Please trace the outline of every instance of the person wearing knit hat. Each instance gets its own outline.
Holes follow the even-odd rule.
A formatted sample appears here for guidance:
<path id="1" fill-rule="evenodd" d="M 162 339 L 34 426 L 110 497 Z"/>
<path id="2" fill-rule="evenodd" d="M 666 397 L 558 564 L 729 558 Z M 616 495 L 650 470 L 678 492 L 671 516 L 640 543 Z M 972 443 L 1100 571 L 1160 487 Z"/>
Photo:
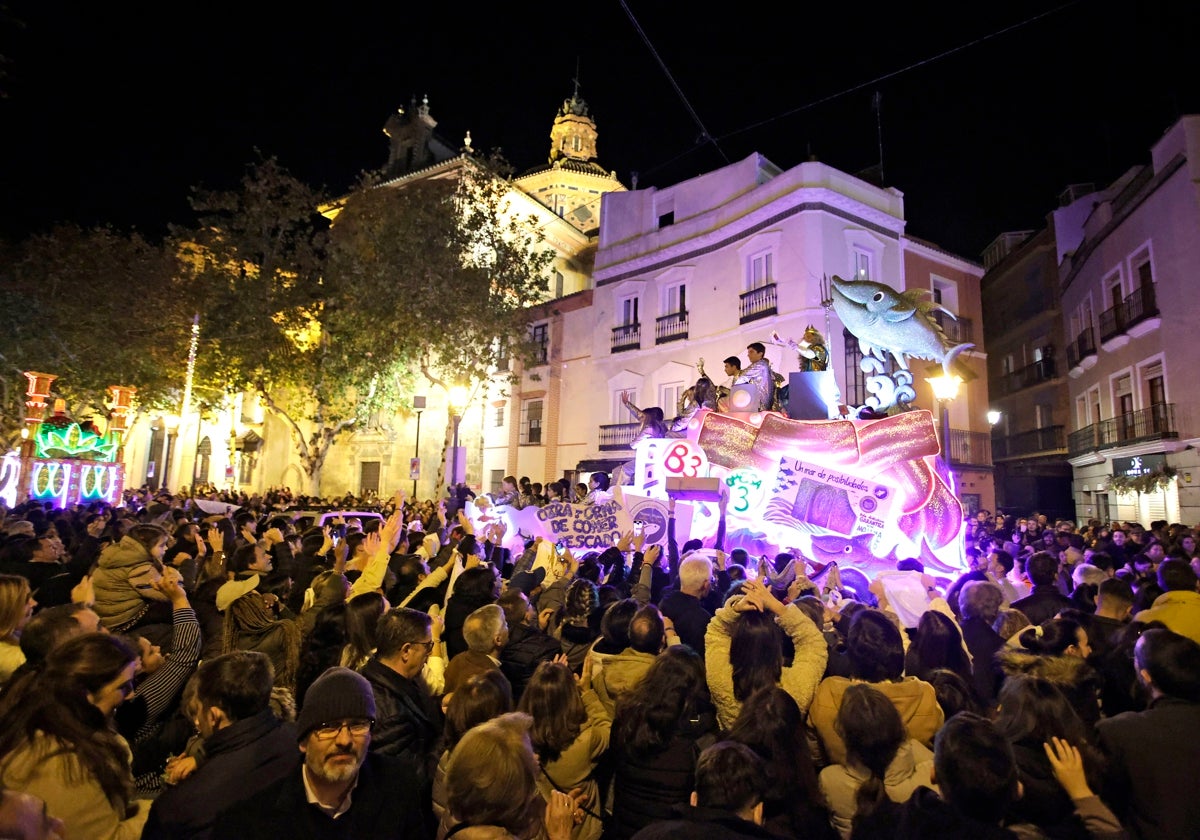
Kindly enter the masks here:
<path id="1" fill-rule="evenodd" d="M 422 786 L 409 762 L 369 751 L 377 710 L 371 685 L 360 674 L 345 667 L 328 668 L 307 690 L 296 724 L 299 749 L 304 758 L 299 770 L 269 787 L 259 795 L 234 806 L 217 818 L 212 837 L 279 837 L 298 838 L 357 837 L 426 840 L 432 819 L 428 803 L 422 801 Z"/>

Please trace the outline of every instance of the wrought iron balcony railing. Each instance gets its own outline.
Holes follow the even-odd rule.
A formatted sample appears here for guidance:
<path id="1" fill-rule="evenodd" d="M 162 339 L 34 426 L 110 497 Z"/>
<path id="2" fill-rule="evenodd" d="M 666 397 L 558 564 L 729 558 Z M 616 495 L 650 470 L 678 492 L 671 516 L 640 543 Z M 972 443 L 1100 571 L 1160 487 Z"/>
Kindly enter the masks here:
<path id="1" fill-rule="evenodd" d="M 969 343 L 973 341 L 973 319 L 962 317 L 954 318 L 941 311 L 934 311 L 932 315 L 934 321 L 938 323 L 949 340 L 954 344 Z"/>
<path id="2" fill-rule="evenodd" d="M 1097 355 L 1097 350 L 1092 327 L 1088 326 L 1084 328 L 1067 348 L 1068 364 L 1070 368 L 1077 367 L 1084 358 Z"/>
<path id="3" fill-rule="evenodd" d="M 1044 358 L 1031 364 L 1003 376 L 1000 381 L 1000 389 L 1003 394 L 1011 394 L 1037 384 L 1052 380 L 1056 377 L 1056 367 L 1054 358 Z"/>
<path id="4" fill-rule="evenodd" d="M 633 323 L 618 326 L 612 329 L 610 352 L 615 353 L 633 349 L 640 349 L 641 343 L 641 323 Z"/>
<path id="5" fill-rule="evenodd" d="M 998 461 L 1032 455 L 1066 451 L 1065 426 L 1056 425 L 1005 436 L 993 436 L 992 441 L 993 460 Z"/>
<path id="6" fill-rule="evenodd" d="M 657 318 L 655 325 L 655 341 L 656 345 L 687 338 L 689 331 L 689 314 L 685 311 L 681 311 Z"/>
<path id="7" fill-rule="evenodd" d="M 639 424 L 635 422 L 629 423 L 600 425 L 599 429 L 600 451 L 613 451 L 628 450 L 638 428 Z"/>
<path id="8" fill-rule="evenodd" d="M 740 295 L 739 306 L 740 323 L 744 324 L 751 321 L 777 314 L 777 288 L 775 283 L 770 283 L 751 290 Z"/>
<path id="9" fill-rule="evenodd" d="M 1113 418 L 1102 420 L 1071 433 L 1068 437 L 1068 456 L 1074 457 L 1090 451 L 1100 450 L 1147 440 L 1178 438 L 1179 432 L 1175 422 L 1175 406 L 1171 403 L 1161 403 Z"/>

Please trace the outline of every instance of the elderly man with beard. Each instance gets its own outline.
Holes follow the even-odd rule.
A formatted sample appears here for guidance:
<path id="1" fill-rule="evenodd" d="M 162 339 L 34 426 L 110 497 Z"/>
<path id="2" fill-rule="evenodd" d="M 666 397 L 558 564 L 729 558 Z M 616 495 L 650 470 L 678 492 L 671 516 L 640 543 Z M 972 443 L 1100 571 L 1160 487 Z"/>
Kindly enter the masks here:
<path id="1" fill-rule="evenodd" d="M 213 837 L 286 837 L 292 840 L 336 838 L 390 838 L 394 840 L 427 840 L 425 809 L 419 799 L 420 786 L 410 763 L 368 751 L 377 712 L 371 686 L 362 676 L 348 668 L 330 668 L 309 687 L 296 724 L 303 761 L 299 769 L 257 795 L 238 804 L 217 819 Z"/>

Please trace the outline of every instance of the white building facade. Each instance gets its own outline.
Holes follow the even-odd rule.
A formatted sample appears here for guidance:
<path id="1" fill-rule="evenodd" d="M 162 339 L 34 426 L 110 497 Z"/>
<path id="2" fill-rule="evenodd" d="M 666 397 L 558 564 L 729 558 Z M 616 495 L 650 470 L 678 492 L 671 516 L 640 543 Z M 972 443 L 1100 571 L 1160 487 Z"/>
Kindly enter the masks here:
<path id="1" fill-rule="evenodd" d="M 1151 149 L 1150 164 L 1134 167 L 1106 189 L 1084 196 L 1054 213 L 1059 246 L 1062 301 L 1066 327 L 1072 419 L 1068 443 L 1076 508 L 1081 519 L 1194 523 L 1200 519 L 1200 392 L 1190 386 L 1200 362 L 1200 349 L 1192 339 L 1196 329 L 1195 267 L 1200 264 L 1200 116 L 1191 115 L 1176 122 Z M 1133 478 L 1157 471 L 1175 476 L 1153 492 L 1118 492 L 1112 486 L 1113 476 Z"/>

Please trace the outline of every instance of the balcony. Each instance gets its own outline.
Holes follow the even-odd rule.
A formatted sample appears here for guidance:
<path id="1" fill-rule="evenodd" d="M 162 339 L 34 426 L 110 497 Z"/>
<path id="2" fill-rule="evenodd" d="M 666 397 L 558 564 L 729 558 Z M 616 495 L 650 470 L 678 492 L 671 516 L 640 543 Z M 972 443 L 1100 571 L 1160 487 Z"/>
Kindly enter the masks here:
<path id="1" fill-rule="evenodd" d="M 1066 449 L 1065 426 L 1057 425 L 1032 430 L 1002 437 L 996 435 L 992 439 L 993 459 L 998 462 L 1032 456 L 1064 453 Z"/>
<path id="2" fill-rule="evenodd" d="M 687 311 L 681 311 L 657 318 L 655 325 L 655 344 L 658 345 L 688 338 L 689 326 L 689 317 Z"/>
<path id="3" fill-rule="evenodd" d="M 973 323 L 971 319 L 962 317 L 954 318 L 944 312 L 936 310 L 931 313 L 934 320 L 941 328 L 952 344 L 969 343 L 973 342 Z"/>
<path id="4" fill-rule="evenodd" d="M 1075 457 L 1085 453 L 1150 440 L 1179 438 L 1178 429 L 1174 421 L 1175 405 L 1168 403 L 1164 403 L 1094 423 L 1068 435 L 1068 457 Z"/>
<path id="5" fill-rule="evenodd" d="M 739 301 L 739 323 L 743 324 L 777 314 L 777 288 L 775 283 L 770 283 L 760 287 L 741 294 Z"/>
<path id="6" fill-rule="evenodd" d="M 641 349 L 641 323 L 632 323 L 618 326 L 612 329 L 610 352 L 615 353 L 630 350 Z"/>
<path id="7" fill-rule="evenodd" d="M 991 446 L 991 439 L 989 434 L 958 429 L 950 429 L 949 462 L 952 466 L 971 466 L 990 467 L 992 463 Z M 939 436 L 942 431 L 939 426 Z"/>
<path id="8" fill-rule="evenodd" d="M 1053 380 L 1056 376 L 1056 365 L 1053 358 L 1045 358 L 1003 376 L 999 381 L 1001 394 L 1008 395 L 1039 384 Z"/>
<path id="9" fill-rule="evenodd" d="M 1158 327 L 1160 322 L 1154 286 L 1150 284 L 1141 286 L 1129 295 L 1120 303 L 1100 314 L 1099 328 L 1101 345 L 1107 350 L 1117 349 L 1127 343 L 1130 339 L 1139 337 Z"/>
<path id="10" fill-rule="evenodd" d="M 600 433 L 599 437 L 600 441 L 599 447 L 600 451 L 629 451 L 630 445 L 640 424 L 633 422 L 629 423 L 602 425 L 599 428 Z"/>
<path id="11" fill-rule="evenodd" d="M 1088 326 L 1084 328 L 1067 348 L 1069 374 L 1072 378 L 1076 378 L 1096 363 L 1097 359 L 1097 350 L 1092 327 Z"/>

